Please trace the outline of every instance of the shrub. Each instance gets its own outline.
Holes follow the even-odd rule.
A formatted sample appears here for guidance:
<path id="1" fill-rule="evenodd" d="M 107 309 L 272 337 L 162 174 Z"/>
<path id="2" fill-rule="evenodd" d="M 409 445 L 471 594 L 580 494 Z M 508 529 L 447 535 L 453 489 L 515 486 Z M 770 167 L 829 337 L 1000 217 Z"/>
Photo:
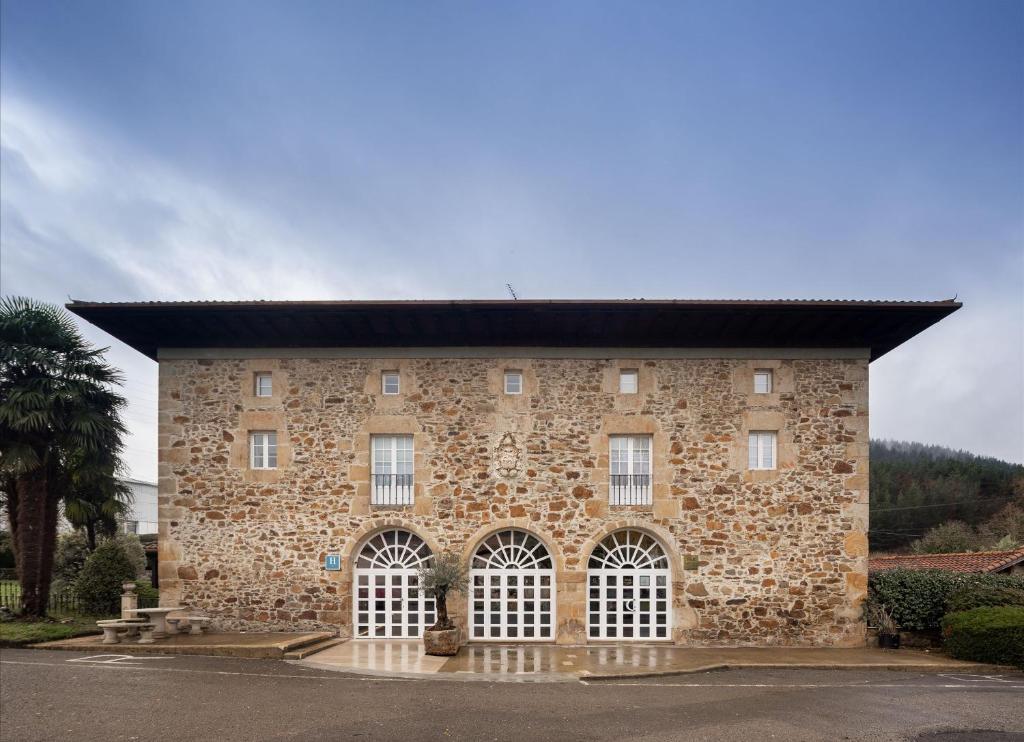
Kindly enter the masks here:
<path id="1" fill-rule="evenodd" d="M 963 612 L 950 613 L 942 621 L 942 629 L 946 647 L 953 658 L 1006 665 L 1013 665 L 1024 668 L 1024 607 L 1014 606 L 976 608 Z"/>
<path id="2" fill-rule="evenodd" d="M 10 532 L 6 530 L 0 529 L 0 569 L 15 569 L 15 564 L 12 540 Z"/>
<path id="3" fill-rule="evenodd" d="M 1024 590 L 1024 575 L 1000 575 L 961 573 L 938 570 L 915 570 L 897 569 L 873 574 L 869 576 L 869 602 L 885 605 L 899 626 L 907 630 L 935 630 L 939 628 L 942 617 L 947 611 L 947 603 L 954 592 L 978 589 L 984 587 L 1002 587 Z"/>
<path id="4" fill-rule="evenodd" d="M 982 547 L 978 535 L 971 526 L 961 521 L 947 521 L 925 532 L 923 537 L 913 542 L 912 546 L 914 553 L 951 553 L 977 551 Z"/>
<path id="5" fill-rule="evenodd" d="M 133 565 L 135 572 L 135 576 L 141 578 L 145 573 L 147 567 L 147 563 L 144 548 L 138 536 L 134 534 L 126 533 L 120 533 L 110 539 L 117 542 Z"/>
<path id="6" fill-rule="evenodd" d="M 151 582 L 145 578 L 136 579 L 136 593 L 138 596 L 139 607 L 156 607 L 159 603 L 159 590 L 152 586 Z"/>
<path id="7" fill-rule="evenodd" d="M 1024 589 L 1019 589 L 1003 586 L 974 586 L 967 588 L 962 588 L 956 591 L 950 596 L 947 607 L 949 612 L 962 612 L 981 607 L 1010 606 L 1024 607 Z"/>
<path id="8" fill-rule="evenodd" d="M 1024 543 L 1024 501 L 1019 504 L 1009 503 L 990 518 L 978 526 L 978 532 L 985 543 L 991 545 L 992 550 L 1011 550 Z"/>
<path id="9" fill-rule="evenodd" d="M 869 624 L 877 628 L 880 635 L 898 635 L 900 627 L 893 618 L 890 612 L 884 604 L 869 601 L 865 603 L 865 617 Z"/>
<path id="10" fill-rule="evenodd" d="M 72 586 L 89 554 L 87 538 L 84 533 L 78 531 L 60 535 L 55 549 L 53 575 L 53 592 L 60 592 Z"/>
<path id="11" fill-rule="evenodd" d="M 74 584 L 74 589 L 85 610 L 97 614 L 115 613 L 119 607 L 123 581 L 136 579 L 136 566 L 128 556 L 117 539 L 108 539 L 99 544 L 96 549 L 86 560 Z"/>

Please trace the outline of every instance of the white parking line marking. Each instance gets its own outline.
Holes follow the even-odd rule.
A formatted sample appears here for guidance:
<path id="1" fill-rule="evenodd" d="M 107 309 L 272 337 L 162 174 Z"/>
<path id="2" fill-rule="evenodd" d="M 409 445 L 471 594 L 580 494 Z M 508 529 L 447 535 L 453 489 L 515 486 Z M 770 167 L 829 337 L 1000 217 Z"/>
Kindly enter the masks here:
<path id="1" fill-rule="evenodd" d="M 74 658 L 65 661 L 68 662 L 98 664 L 117 664 L 124 665 L 141 664 L 138 660 L 151 660 L 172 659 L 172 657 L 162 656 L 150 656 L 107 654 L 102 654 L 79 658 Z"/>
<path id="2" fill-rule="evenodd" d="M 1006 679 L 1002 674 L 988 675 L 984 675 L 960 673 L 943 673 L 939 676 L 959 682 L 993 682 L 1012 683 L 1017 681 Z"/>

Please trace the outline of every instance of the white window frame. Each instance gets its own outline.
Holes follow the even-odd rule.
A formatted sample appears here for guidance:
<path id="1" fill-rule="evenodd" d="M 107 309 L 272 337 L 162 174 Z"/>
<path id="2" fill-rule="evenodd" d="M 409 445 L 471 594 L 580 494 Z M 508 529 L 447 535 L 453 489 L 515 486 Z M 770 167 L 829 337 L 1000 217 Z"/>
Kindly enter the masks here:
<path id="1" fill-rule="evenodd" d="M 255 374 L 254 381 L 254 390 L 255 396 L 264 398 L 273 396 L 273 387 L 272 374 L 261 372 Z M 266 382 L 265 388 L 266 393 L 264 393 L 264 386 L 263 382 Z"/>
<path id="2" fill-rule="evenodd" d="M 653 477 L 653 435 L 611 435 L 609 439 L 609 504 L 613 506 L 620 505 L 652 505 Z M 646 485 L 633 483 L 632 477 L 647 476 Z M 624 475 L 631 477 L 626 483 L 617 482 L 615 478 Z M 646 450 L 646 460 L 640 460 L 636 454 Z M 615 456 L 617 452 L 625 449 L 625 458 Z"/>
<path id="3" fill-rule="evenodd" d="M 370 447 L 371 455 L 371 504 L 380 505 L 413 505 L 415 462 L 414 440 L 412 435 L 385 435 L 371 435 Z M 381 481 L 380 476 L 390 477 L 387 481 Z"/>
<path id="4" fill-rule="evenodd" d="M 504 393 L 508 395 L 521 395 L 523 392 L 523 374 L 521 370 L 511 369 L 504 370 Z M 509 382 L 514 380 L 514 389 Z"/>
<path id="5" fill-rule="evenodd" d="M 639 390 L 639 369 L 620 369 L 619 374 L 619 393 L 624 394 L 636 394 Z"/>
<path id="6" fill-rule="evenodd" d="M 401 381 L 400 380 L 401 376 L 399 371 L 395 370 L 390 370 L 381 372 L 381 394 L 389 396 L 394 396 L 400 394 Z M 389 391 L 389 383 L 393 377 L 394 384 L 393 391 Z"/>
<path id="7" fill-rule="evenodd" d="M 773 373 L 772 369 L 764 368 L 754 369 L 753 380 L 753 389 L 755 394 L 769 394 L 773 392 Z M 764 389 L 759 389 L 759 379 L 764 379 Z"/>
<path id="8" fill-rule="evenodd" d="M 748 469 L 753 470 L 777 470 L 777 431 L 759 431 L 748 431 Z"/>
<path id="9" fill-rule="evenodd" d="M 252 431 L 249 436 L 250 446 L 250 468 L 260 470 L 272 470 L 278 468 L 277 431 Z"/>

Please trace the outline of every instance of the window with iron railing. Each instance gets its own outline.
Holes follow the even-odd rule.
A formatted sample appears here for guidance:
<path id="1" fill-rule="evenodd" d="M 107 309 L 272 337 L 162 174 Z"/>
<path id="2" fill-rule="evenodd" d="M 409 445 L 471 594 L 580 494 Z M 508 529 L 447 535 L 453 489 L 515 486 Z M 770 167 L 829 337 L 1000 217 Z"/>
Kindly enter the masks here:
<path id="1" fill-rule="evenodd" d="M 409 435 L 374 435 L 372 439 L 371 503 L 378 505 L 407 505 L 413 503 L 414 471 L 413 437 Z"/>
<path id="2" fill-rule="evenodd" d="M 610 436 L 610 477 L 609 500 L 610 505 L 644 505 L 652 503 L 651 476 L 651 436 Z"/>

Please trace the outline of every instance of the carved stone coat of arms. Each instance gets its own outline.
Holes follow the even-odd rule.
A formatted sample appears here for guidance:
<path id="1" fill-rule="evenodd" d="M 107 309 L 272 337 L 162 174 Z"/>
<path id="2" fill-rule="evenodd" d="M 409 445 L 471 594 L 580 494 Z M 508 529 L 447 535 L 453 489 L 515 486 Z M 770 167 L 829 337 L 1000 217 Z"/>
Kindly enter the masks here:
<path id="1" fill-rule="evenodd" d="M 495 449 L 495 462 L 497 473 L 503 478 L 513 478 L 519 475 L 521 458 L 521 449 L 517 443 L 515 436 L 511 433 L 505 433 Z"/>

